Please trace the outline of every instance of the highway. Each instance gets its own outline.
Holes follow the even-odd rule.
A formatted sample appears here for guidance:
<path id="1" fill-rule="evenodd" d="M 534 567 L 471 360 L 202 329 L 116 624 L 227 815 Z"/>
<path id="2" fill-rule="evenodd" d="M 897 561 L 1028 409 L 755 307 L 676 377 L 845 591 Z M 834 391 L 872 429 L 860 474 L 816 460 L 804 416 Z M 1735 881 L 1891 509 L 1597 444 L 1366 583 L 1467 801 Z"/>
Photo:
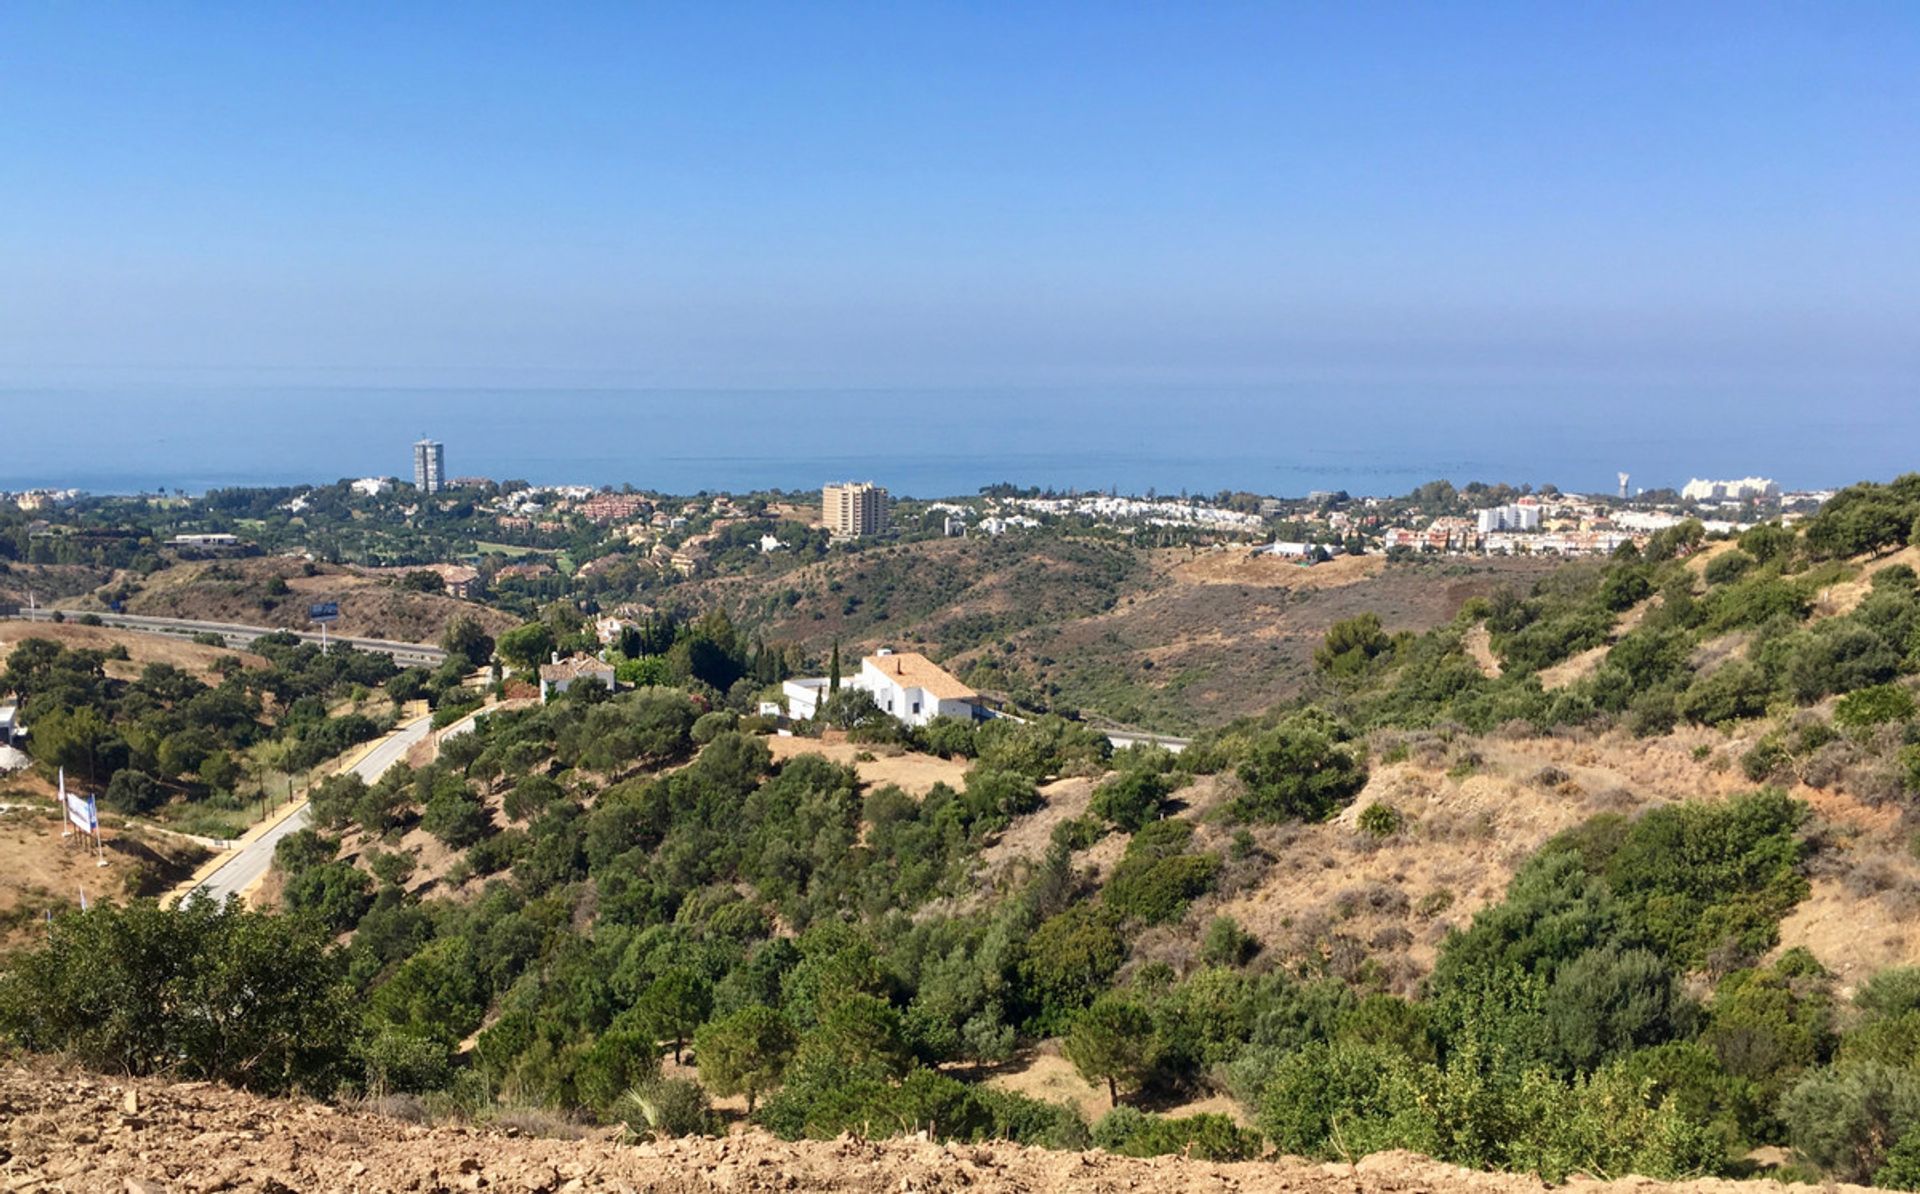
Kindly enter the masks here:
<path id="1" fill-rule="evenodd" d="M 207 633 L 219 634 L 231 649 L 245 649 L 259 636 L 277 632 L 279 628 L 217 622 L 88 611 L 81 613 L 62 611 L 65 620 L 74 621 L 87 614 L 98 618 L 103 625 L 150 633 L 186 637 Z M 444 661 L 446 654 L 442 648 L 421 644 L 328 635 L 327 642 L 348 644 L 357 650 L 389 654 L 398 664 L 434 667 Z M 52 622 L 55 611 L 47 609 L 22 610 L 8 616 L 22 620 Z M 321 633 L 305 630 L 291 630 L 293 634 L 305 641 L 318 643 L 322 641 Z"/>
<path id="2" fill-rule="evenodd" d="M 310 806 L 303 800 L 299 807 L 261 835 L 251 840 L 242 840 L 224 863 L 183 895 L 183 899 L 202 893 L 218 901 L 245 893 L 267 872 L 279 841 L 310 824 Z M 372 785 L 392 766 L 404 758 L 409 750 L 431 732 L 431 715 L 418 718 L 401 726 L 380 742 L 350 770 Z M 470 723 L 470 719 L 463 719 L 457 726 Z"/>

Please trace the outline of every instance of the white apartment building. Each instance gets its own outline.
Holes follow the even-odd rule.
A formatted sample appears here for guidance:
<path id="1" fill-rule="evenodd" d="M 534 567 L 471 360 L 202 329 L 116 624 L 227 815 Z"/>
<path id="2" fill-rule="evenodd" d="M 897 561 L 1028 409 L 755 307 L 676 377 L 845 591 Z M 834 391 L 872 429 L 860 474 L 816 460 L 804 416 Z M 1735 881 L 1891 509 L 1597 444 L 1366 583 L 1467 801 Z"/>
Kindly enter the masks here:
<path id="1" fill-rule="evenodd" d="M 1482 534 L 1506 531 L 1538 531 L 1541 526 L 1542 510 L 1537 504 L 1509 504 L 1481 510 L 1476 513 L 1476 530 Z"/>
<path id="2" fill-rule="evenodd" d="M 1770 478 L 1748 477 L 1743 479 L 1722 481 L 1691 479 L 1681 491 L 1682 499 L 1703 502 L 1761 500 L 1779 497 L 1780 487 Z"/>

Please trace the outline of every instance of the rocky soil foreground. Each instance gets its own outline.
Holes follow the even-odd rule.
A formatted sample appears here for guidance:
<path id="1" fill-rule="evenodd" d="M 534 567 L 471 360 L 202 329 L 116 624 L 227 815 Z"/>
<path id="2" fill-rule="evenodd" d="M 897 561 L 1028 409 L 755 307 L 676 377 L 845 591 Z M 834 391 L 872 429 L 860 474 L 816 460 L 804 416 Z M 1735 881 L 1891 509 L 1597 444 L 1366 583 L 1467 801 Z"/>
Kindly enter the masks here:
<path id="1" fill-rule="evenodd" d="M 533 1138 L 509 1130 L 424 1126 L 320 1104 L 260 1099 L 210 1084 L 113 1079 L 56 1066 L 0 1066 L 0 1188 L 10 1191 L 216 1192 L 493 1190 L 515 1192 L 631 1191 L 889 1191 L 1287 1191 L 1293 1194 L 1399 1194 L 1451 1190 L 1520 1194 L 1545 1188 L 1534 1178 L 1469 1172 L 1407 1154 L 1380 1154 L 1354 1166 L 1283 1162 L 1209 1164 L 1173 1158 L 1138 1159 L 1026 1149 L 1010 1145 L 943 1145 L 915 1140 L 876 1142 L 853 1139 L 792 1144 L 758 1133 L 627 1146 L 610 1139 L 560 1140 Z M 1610 1183 L 1574 1181 L 1567 1190 L 1770 1194 L 1787 1188 L 1772 1183 L 1698 1182 L 1673 1185 L 1633 1179 Z"/>

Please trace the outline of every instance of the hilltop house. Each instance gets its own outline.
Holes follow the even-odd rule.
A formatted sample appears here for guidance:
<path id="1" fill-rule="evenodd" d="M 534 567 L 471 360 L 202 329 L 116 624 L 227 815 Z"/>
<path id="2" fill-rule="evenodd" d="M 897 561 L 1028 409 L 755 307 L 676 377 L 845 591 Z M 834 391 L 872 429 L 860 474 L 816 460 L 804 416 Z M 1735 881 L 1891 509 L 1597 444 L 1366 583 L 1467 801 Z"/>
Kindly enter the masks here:
<path id="1" fill-rule="evenodd" d="M 860 671 L 845 681 L 847 687 L 867 691 L 881 710 L 910 726 L 922 726 L 941 715 L 975 720 L 986 715 L 976 692 L 919 652 L 896 652 L 885 648 L 862 660 Z M 827 699 L 829 682 L 825 677 L 789 680 L 782 686 L 789 716 L 796 720 L 812 719 Z"/>
<path id="2" fill-rule="evenodd" d="M 539 668 L 541 699 L 544 703 L 553 696 L 566 693 L 573 683 L 582 679 L 594 679 L 600 681 L 610 693 L 615 688 L 616 673 L 613 665 L 590 655 L 578 654 L 563 660 L 555 653 L 550 663 Z"/>

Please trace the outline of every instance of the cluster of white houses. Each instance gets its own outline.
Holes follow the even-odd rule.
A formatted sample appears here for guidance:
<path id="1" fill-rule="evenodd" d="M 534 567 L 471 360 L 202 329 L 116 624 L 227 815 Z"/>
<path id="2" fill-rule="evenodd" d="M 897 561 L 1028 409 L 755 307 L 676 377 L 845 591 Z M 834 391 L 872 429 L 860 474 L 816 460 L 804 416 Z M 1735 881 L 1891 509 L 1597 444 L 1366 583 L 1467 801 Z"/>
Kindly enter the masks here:
<path id="1" fill-rule="evenodd" d="M 846 687 L 870 693 L 879 709 L 909 726 L 923 726 L 937 717 L 944 716 L 973 720 L 989 716 L 977 692 L 920 653 L 882 649 L 862 660 L 859 670 L 844 682 Z M 782 686 L 786 715 L 797 721 L 815 717 L 830 695 L 831 681 L 827 677 L 788 679 Z"/>

